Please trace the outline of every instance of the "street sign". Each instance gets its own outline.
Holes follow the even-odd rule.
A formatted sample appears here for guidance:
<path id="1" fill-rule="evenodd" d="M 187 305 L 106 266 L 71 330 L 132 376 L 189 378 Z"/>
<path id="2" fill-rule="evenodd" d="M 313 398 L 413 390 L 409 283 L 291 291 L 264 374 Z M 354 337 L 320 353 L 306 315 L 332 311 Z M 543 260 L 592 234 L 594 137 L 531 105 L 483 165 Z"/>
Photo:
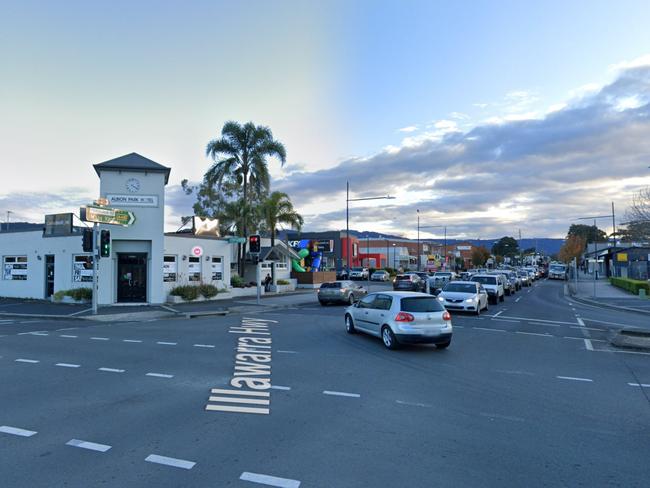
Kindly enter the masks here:
<path id="1" fill-rule="evenodd" d="M 201 257 L 203 253 L 203 251 L 202 247 L 198 246 L 194 246 L 191 251 L 192 256 L 197 257 Z"/>
<path id="2" fill-rule="evenodd" d="M 133 212 L 125 210 L 91 205 L 88 205 L 80 208 L 80 214 L 81 220 L 88 222 L 93 222 L 102 224 L 119 225 L 127 227 L 133 225 L 136 219 L 135 215 Z"/>
<path id="3" fill-rule="evenodd" d="M 242 244 L 246 243 L 246 238 L 240 237 L 228 237 L 228 238 L 227 242 L 230 244 Z"/>

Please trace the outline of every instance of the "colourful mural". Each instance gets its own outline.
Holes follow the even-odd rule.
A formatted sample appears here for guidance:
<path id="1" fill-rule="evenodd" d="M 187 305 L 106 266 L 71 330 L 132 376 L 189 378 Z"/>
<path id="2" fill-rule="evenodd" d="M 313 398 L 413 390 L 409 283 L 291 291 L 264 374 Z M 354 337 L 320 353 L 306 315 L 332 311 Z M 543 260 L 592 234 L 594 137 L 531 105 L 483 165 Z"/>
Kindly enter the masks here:
<path id="1" fill-rule="evenodd" d="M 319 271 L 320 269 L 322 258 L 322 252 L 318 250 L 318 242 L 315 240 L 304 239 L 297 242 L 298 243 L 294 247 L 301 260 L 292 259 L 292 267 L 295 272 L 312 272 Z"/>

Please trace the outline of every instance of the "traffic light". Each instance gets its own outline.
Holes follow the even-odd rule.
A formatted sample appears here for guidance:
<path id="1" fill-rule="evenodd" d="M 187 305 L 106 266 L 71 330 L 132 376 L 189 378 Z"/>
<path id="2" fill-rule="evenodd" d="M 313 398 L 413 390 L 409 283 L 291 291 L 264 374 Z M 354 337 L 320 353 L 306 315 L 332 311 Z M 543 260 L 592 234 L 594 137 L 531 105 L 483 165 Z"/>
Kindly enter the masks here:
<path id="1" fill-rule="evenodd" d="M 83 252 L 93 252 L 93 229 L 89 228 L 84 228 L 82 235 L 82 246 Z"/>
<path id="2" fill-rule="evenodd" d="M 110 234 L 110 230 L 101 230 L 100 237 L 100 257 L 110 257 L 111 253 L 111 249 L 110 245 L 111 243 Z"/>
<path id="3" fill-rule="evenodd" d="M 253 235 L 249 236 L 249 252 L 252 254 L 259 254 L 261 249 L 261 242 L 260 235 Z"/>

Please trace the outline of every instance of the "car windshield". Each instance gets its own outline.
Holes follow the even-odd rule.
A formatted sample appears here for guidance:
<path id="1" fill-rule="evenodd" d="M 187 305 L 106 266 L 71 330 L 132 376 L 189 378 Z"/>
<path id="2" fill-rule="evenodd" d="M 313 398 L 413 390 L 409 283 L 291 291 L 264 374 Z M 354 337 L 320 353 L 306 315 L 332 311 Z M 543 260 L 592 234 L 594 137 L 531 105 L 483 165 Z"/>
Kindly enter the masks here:
<path id="1" fill-rule="evenodd" d="M 445 292 L 453 292 L 472 293 L 476 293 L 476 285 L 470 284 L 449 283 L 443 290 Z"/>
<path id="2" fill-rule="evenodd" d="M 363 268 L 359 267 L 355 267 L 351 269 L 353 270 L 351 271 L 363 271 Z"/>
<path id="3" fill-rule="evenodd" d="M 445 272 L 436 272 L 434 275 L 434 277 L 450 277 L 451 275 L 451 273 Z"/>
<path id="4" fill-rule="evenodd" d="M 496 277 L 490 276 L 474 276 L 473 278 L 472 276 L 472 281 L 477 282 L 483 284 L 493 285 L 496 284 Z"/>
<path id="5" fill-rule="evenodd" d="M 326 283 L 322 283 L 320 287 L 321 289 L 330 288 L 341 288 L 342 283 L 338 282 L 324 282 Z"/>
<path id="6" fill-rule="evenodd" d="M 432 297 L 410 297 L 401 299 L 401 311 L 418 313 L 435 312 L 444 310 L 444 307 L 439 302 L 439 301 Z"/>
<path id="7" fill-rule="evenodd" d="M 397 275 L 395 279 L 397 280 L 395 281 L 410 281 L 411 279 L 411 275 Z"/>

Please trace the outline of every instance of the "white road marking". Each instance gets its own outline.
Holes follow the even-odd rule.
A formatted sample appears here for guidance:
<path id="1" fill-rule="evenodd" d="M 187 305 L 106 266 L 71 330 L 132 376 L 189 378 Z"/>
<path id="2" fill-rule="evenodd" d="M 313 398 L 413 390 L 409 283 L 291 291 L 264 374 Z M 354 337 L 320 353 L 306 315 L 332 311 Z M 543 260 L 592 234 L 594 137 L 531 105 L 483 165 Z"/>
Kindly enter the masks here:
<path id="1" fill-rule="evenodd" d="M 32 335 L 41 336 L 47 336 L 50 334 L 43 332 L 31 332 L 28 334 Z"/>
<path id="2" fill-rule="evenodd" d="M 71 335 L 64 334 L 60 335 L 60 337 L 67 338 L 76 338 L 79 336 L 75 335 Z"/>
<path id="3" fill-rule="evenodd" d="M 276 350 L 277 353 L 282 353 L 293 354 L 297 354 L 297 352 L 296 351 L 286 350 Z"/>
<path id="4" fill-rule="evenodd" d="M 145 458 L 145 461 L 154 463 L 161 464 L 184 469 L 188 470 L 193 468 L 196 464 L 195 462 L 174 458 L 152 454 Z"/>
<path id="5" fill-rule="evenodd" d="M 63 363 L 56 363 L 55 365 L 60 367 L 75 368 L 79 368 L 80 366 L 79 364 Z"/>
<path id="6" fill-rule="evenodd" d="M 255 405 L 270 405 L 270 400 L 266 399 L 252 398 L 228 397 L 210 396 L 209 399 L 210 402 L 240 403 Z"/>
<path id="7" fill-rule="evenodd" d="M 76 439 L 72 439 L 66 443 L 66 445 L 100 452 L 105 452 L 109 450 L 112 446 L 90 442 Z"/>
<path id="8" fill-rule="evenodd" d="M 589 328 L 585 327 L 585 324 L 583 320 L 578 316 L 577 315 L 576 319 L 580 327 L 577 328 L 587 329 L 583 331 L 583 335 L 585 335 L 584 341 L 585 347 L 587 350 L 592 351 L 594 350 L 591 340 L 589 338 L 589 332 L 586 330 L 592 330 Z M 576 326 L 571 326 L 572 328 L 576 328 Z M 597 330 L 599 329 L 594 329 Z"/>
<path id="9" fill-rule="evenodd" d="M 123 338 L 123 342 L 132 343 L 141 343 L 144 341 L 140 340 L 124 339 Z"/>
<path id="10" fill-rule="evenodd" d="M 194 344 L 193 347 L 208 348 L 213 348 L 217 347 L 215 345 L 207 344 Z"/>
<path id="11" fill-rule="evenodd" d="M 509 319 L 505 318 L 494 318 L 491 320 L 496 321 L 506 322 L 515 323 L 520 323 L 520 320 Z"/>
<path id="12" fill-rule="evenodd" d="M 473 329 L 480 330 L 498 332 L 506 332 L 506 330 L 502 329 L 487 328 L 479 327 L 472 327 Z"/>
<path id="13" fill-rule="evenodd" d="M 107 341 L 111 339 L 104 337 L 103 337 L 90 337 L 91 340 L 96 340 Z"/>
<path id="14" fill-rule="evenodd" d="M 271 387 L 272 389 L 283 390 L 287 390 L 285 391 L 291 390 L 291 387 L 275 385 L 272 385 Z"/>
<path id="15" fill-rule="evenodd" d="M 593 379 L 574 377 L 560 376 L 556 376 L 556 378 L 561 379 L 577 381 L 588 382 L 593 382 Z"/>
<path id="16" fill-rule="evenodd" d="M 520 334 L 537 336 L 548 337 L 554 337 L 553 335 L 546 333 L 536 333 L 520 331 L 516 331 L 515 333 Z"/>
<path id="17" fill-rule="evenodd" d="M 608 330 L 600 328 L 595 328 L 583 326 L 570 326 L 570 328 L 588 330 L 593 331 L 597 331 L 604 332 Z"/>
<path id="18" fill-rule="evenodd" d="M 396 400 L 396 403 L 402 405 L 413 406 L 429 408 L 432 406 L 428 404 L 411 402 L 406 401 Z"/>
<path id="19" fill-rule="evenodd" d="M 159 342 L 161 341 L 157 342 L 157 344 L 162 345 L 174 345 L 174 346 L 178 344 L 175 342 Z"/>
<path id="20" fill-rule="evenodd" d="M 264 391 L 252 391 L 236 390 L 222 389 L 212 388 L 211 393 L 221 394 L 240 395 L 252 396 L 265 397 L 269 397 L 271 393 Z"/>
<path id="21" fill-rule="evenodd" d="M 515 301 L 515 302 L 519 302 L 520 301 L 522 297 L 518 297 Z"/>
<path id="22" fill-rule="evenodd" d="M 248 472 L 244 472 L 240 477 L 240 480 L 254 482 L 252 483 L 262 484 L 279 488 L 296 488 L 300 487 L 301 482 L 300 481 L 272 476 Z"/>
<path id="23" fill-rule="evenodd" d="M 496 419 L 494 418 L 513 421 L 518 422 L 522 422 L 526 421 L 523 418 L 492 413 L 481 412 L 479 415 L 492 419 Z"/>
<path id="24" fill-rule="evenodd" d="M 99 371 L 109 372 L 118 373 L 123 373 L 126 371 L 122 369 L 118 369 L 101 367 L 102 368 L 98 368 Z"/>
<path id="25" fill-rule="evenodd" d="M 24 437 L 30 437 L 36 434 L 38 432 L 19 428 L 7 426 L 0 426 L 0 432 Z"/>
<path id="26" fill-rule="evenodd" d="M 213 411 L 220 411 L 240 413 L 264 414 L 269 415 L 269 408 L 263 408 L 243 407 L 237 406 L 215 405 L 207 404 L 204 410 Z"/>
<path id="27" fill-rule="evenodd" d="M 38 360 L 28 359 L 18 358 L 20 359 L 16 359 L 15 362 L 32 363 L 37 363 L 41 362 Z"/>
<path id="28" fill-rule="evenodd" d="M 158 373 L 147 373 L 146 376 L 156 377 L 165 378 L 173 378 L 174 376 L 174 375 Z"/>
<path id="29" fill-rule="evenodd" d="M 495 318 L 502 314 L 503 312 L 503 310 L 500 311 L 492 316 L 494 318 Z"/>
<path id="30" fill-rule="evenodd" d="M 352 393 L 341 392 L 335 391 L 330 391 L 326 390 L 322 392 L 322 393 L 326 395 L 340 396 L 347 397 L 353 397 L 357 398 L 360 397 L 360 394 Z"/>
<path id="31" fill-rule="evenodd" d="M 634 383 L 628 383 L 629 386 L 639 387 L 646 388 L 650 388 L 650 384 Z"/>
<path id="32" fill-rule="evenodd" d="M 464 326 L 457 325 L 453 325 L 454 330 L 456 328 L 464 328 Z"/>
<path id="33" fill-rule="evenodd" d="M 75 330 L 79 328 L 77 327 L 71 327 L 67 328 L 63 328 L 57 329 L 58 331 L 69 330 Z"/>

